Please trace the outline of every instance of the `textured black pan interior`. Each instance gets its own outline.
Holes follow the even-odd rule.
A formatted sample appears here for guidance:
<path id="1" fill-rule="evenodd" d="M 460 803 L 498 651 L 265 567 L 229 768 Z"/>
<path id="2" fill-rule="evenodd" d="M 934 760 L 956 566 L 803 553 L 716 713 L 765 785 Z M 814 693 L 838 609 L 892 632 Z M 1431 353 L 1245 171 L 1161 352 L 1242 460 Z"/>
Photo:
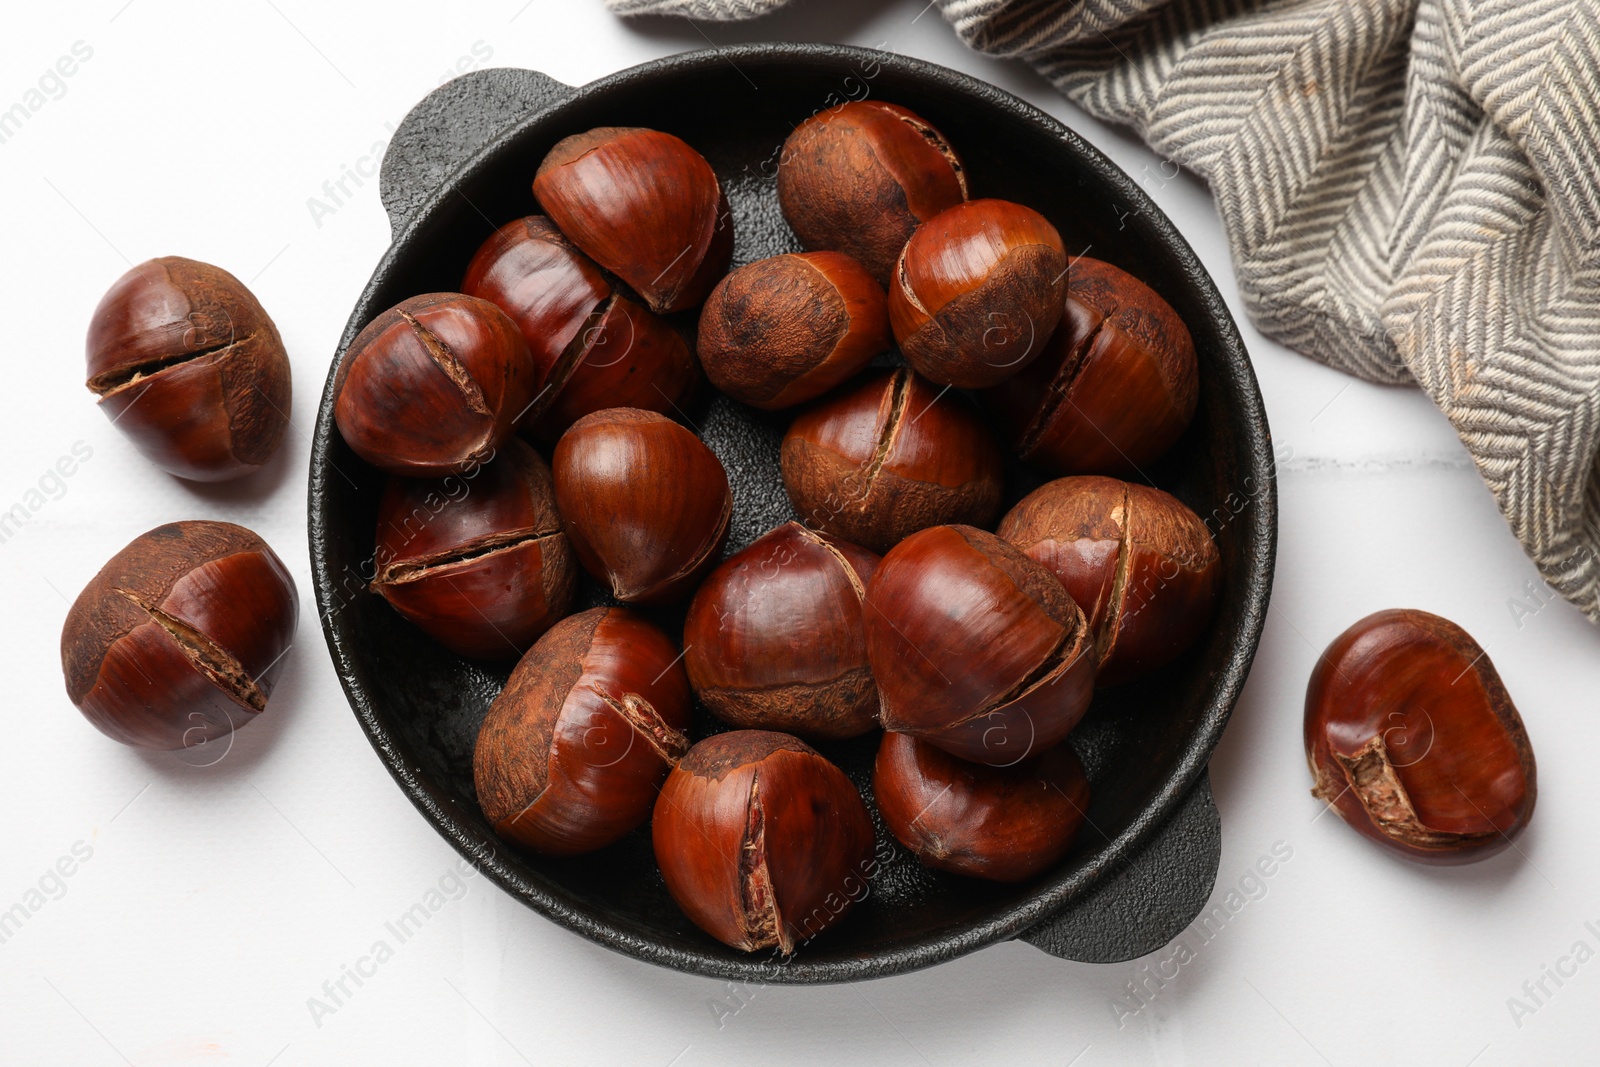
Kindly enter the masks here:
<path id="1" fill-rule="evenodd" d="M 456 289 L 470 255 L 496 224 L 537 210 L 529 185 L 541 156 L 561 137 L 600 125 L 643 125 L 674 132 L 705 153 L 724 182 L 735 217 L 735 265 L 798 247 L 777 209 L 773 174 L 780 146 L 794 123 L 831 104 L 868 95 L 910 106 L 944 130 L 967 164 L 973 195 L 1014 199 L 1043 211 L 1062 232 L 1070 252 L 1108 259 L 1139 275 L 1169 300 L 1192 328 L 1201 361 L 1201 408 L 1190 431 L 1149 478 L 1207 516 L 1228 570 L 1223 601 L 1210 636 L 1176 665 L 1147 680 L 1103 694 L 1072 740 L 1093 779 L 1092 824 L 1060 868 L 1021 886 L 992 885 L 927 872 L 899 848 L 851 915 L 780 966 L 716 944 L 684 919 L 670 900 L 652 860 L 647 828 L 595 856 L 556 861 L 524 854 L 495 840 L 474 803 L 470 759 L 477 726 L 510 667 L 464 662 L 435 645 L 365 591 L 381 477 L 354 457 L 333 427 L 331 394 L 324 395 L 314 442 L 310 494 L 310 542 L 318 602 L 333 661 L 359 720 L 396 780 L 439 832 L 513 894 L 541 913 L 606 945 L 656 963 L 702 974 L 796 982 L 838 981 L 907 971 L 1016 935 L 1069 958 L 1111 961 L 1147 952 L 1174 936 L 1206 900 L 1215 876 L 1220 837 L 1203 770 L 1246 676 L 1266 611 L 1275 539 L 1275 494 L 1269 432 L 1249 360 L 1220 296 L 1183 239 L 1131 179 L 1055 120 L 994 87 L 945 69 L 884 53 L 826 45 L 773 45 L 711 50 L 670 57 L 573 89 L 527 71 L 493 70 L 458 79 L 422 102 L 398 131 L 383 170 L 384 201 L 394 215 L 396 238 L 354 310 L 334 364 L 359 328 L 386 307 L 419 292 Z M 761 415 L 719 398 L 684 412 L 728 467 L 737 510 L 729 552 L 791 516 L 775 460 L 785 418 Z M 867 793 L 875 738 L 823 747 Z M 1010 472 L 1009 501 L 1039 483 L 1020 465 Z M 666 611 L 657 620 L 676 629 L 680 616 Z M 601 602 L 592 584 L 584 604 Z"/>

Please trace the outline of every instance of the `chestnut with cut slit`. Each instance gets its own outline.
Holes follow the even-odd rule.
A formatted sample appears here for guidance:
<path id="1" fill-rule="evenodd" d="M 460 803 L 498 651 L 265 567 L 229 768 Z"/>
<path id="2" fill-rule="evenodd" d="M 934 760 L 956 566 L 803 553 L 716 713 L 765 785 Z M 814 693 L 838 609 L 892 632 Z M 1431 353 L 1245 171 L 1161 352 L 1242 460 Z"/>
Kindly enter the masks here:
<path id="1" fill-rule="evenodd" d="M 859 793 L 844 773 L 800 740 L 786 734 L 759 730 L 734 730 L 698 742 L 667 777 L 655 806 L 652 829 L 655 856 L 669 891 L 682 910 L 702 930 L 726 944 L 745 951 L 774 948 L 786 956 L 833 924 L 866 892 L 873 839 L 871 820 Z"/>
<path id="2" fill-rule="evenodd" d="M 937 526 L 912 535 L 885 555 L 867 586 L 864 618 L 868 657 L 883 700 L 879 719 L 886 730 L 911 734 L 966 760 L 1007 767 L 1060 742 L 1086 713 L 1093 694 L 1095 655 L 1085 616 L 1051 572 L 993 534 L 966 526 Z"/>
<path id="3" fill-rule="evenodd" d="M 1168 664 L 1194 642 L 1210 624 L 1221 583 L 1221 557 L 1205 523 L 1183 503 L 1161 490 L 1102 476 L 1078 476 L 1051 481 L 1024 498 L 1001 520 L 997 533 L 1050 570 L 1087 615 L 1098 658 L 1097 685 L 1115 685 Z"/>
<path id="4" fill-rule="evenodd" d="M 861 599 L 879 558 L 867 550 L 789 521 L 769 532 L 714 570 L 695 595 L 684 623 L 685 665 L 696 694 L 718 718 L 740 727 L 776 730 L 829 739 L 858 736 L 877 725 L 878 696 L 865 653 Z"/>
<path id="5" fill-rule="evenodd" d="M 944 523 L 988 526 L 999 511 L 1003 481 L 1001 449 L 965 399 L 935 387 L 904 367 L 874 373 L 797 415 L 785 435 L 779 454 L 785 489 L 802 523 L 881 553 L 915 531 Z"/>
<path id="6" fill-rule="evenodd" d="M 197 520 L 167 524 L 141 535 L 112 557 L 76 598 L 62 627 L 61 654 L 68 696 L 90 722 L 111 738 L 132 746 L 173 750 L 204 744 L 254 720 L 266 707 L 294 637 L 299 602 L 292 578 L 276 554 L 255 533 L 231 523 Z"/>
<path id="7" fill-rule="evenodd" d="M 596 850 L 614 842 L 647 820 L 664 777 L 687 749 L 691 696 L 676 646 L 661 631 L 625 608 L 595 608 L 559 621 L 523 656 L 484 718 L 474 750 L 473 771 L 479 803 L 496 834 L 548 855 L 569 855 Z"/>
<path id="8" fill-rule="evenodd" d="M 576 582 L 577 566 L 559 521 L 548 465 L 530 446 L 512 437 L 487 465 L 441 481 L 392 478 L 379 505 L 373 590 L 412 623 L 456 653 L 477 659 L 516 658 L 569 609 Z"/>
<path id="9" fill-rule="evenodd" d="M 609 408 L 581 418 L 559 439 L 552 462 L 557 507 L 573 550 L 586 570 L 606 585 L 614 597 L 626 603 L 658 604 L 686 597 L 718 557 L 728 534 L 732 501 L 727 475 L 718 459 L 693 432 L 658 413 L 629 408 Z"/>
<path id="10" fill-rule="evenodd" d="M 1304 727 L 1306 753 L 1314 781 L 1312 793 L 1358 832 L 1410 858 L 1437 863 L 1463 863 L 1486 857 L 1506 845 L 1530 820 L 1536 798 L 1536 765 L 1525 727 L 1498 674 L 1482 647 L 1455 623 L 1419 609 L 1377 611 L 1354 624 L 1332 642 L 1317 663 L 1307 688 Z"/>
<path id="11" fill-rule="evenodd" d="M 726 198 L 708 161 L 675 135 L 644 128 L 600 127 L 559 140 L 542 161 L 533 180 L 533 191 L 543 209 L 567 237 L 593 259 L 625 281 L 657 313 L 675 312 L 699 304 L 728 268 L 732 252 L 732 225 Z"/>
<path id="12" fill-rule="evenodd" d="M 880 285 L 888 285 L 897 256 L 919 224 L 967 199 L 965 168 L 943 135 L 922 117 L 902 106 L 877 100 L 846 102 L 815 114 L 797 126 L 784 142 L 777 169 L 777 189 L 782 213 L 806 249 L 844 252 L 860 262 Z"/>
<path id="13" fill-rule="evenodd" d="M 535 370 L 529 349 L 515 323 L 491 302 L 462 294 L 436 293 L 413 297 L 381 313 L 354 338 L 340 363 L 334 379 L 334 417 L 344 440 L 363 459 L 386 472 L 413 477 L 444 477 L 487 461 L 512 431 L 535 397 Z"/>
<path id="14" fill-rule="evenodd" d="M 535 398 L 519 422 L 543 441 L 553 443 L 577 418 L 608 407 L 626 406 L 669 413 L 688 407 L 700 380 L 699 369 L 686 341 L 669 324 L 615 290 L 602 271 L 543 216 L 530 216 L 502 226 L 478 249 L 461 284 L 464 293 L 491 301 L 515 322 L 530 348 L 535 370 Z"/>
<path id="15" fill-rule="evenodd" d="M 743 266 L 726 276 L 711 293 L 700 315 L 697 351 L 708 378 L 724 394 L 764 410 L 779 410 L 819 396 L 856 374 L 891 344 L 883 290 L 856 260 L 835 251 L 779 255 Z"/>
<path id="16" fill-rule="evenodd" d="M 964 388 L 987 388 L 1015 375 L 1040 355 L 1062 316 L 1068 269 L 1063 243 L 1055 227 L 1037 211 L 1009 201 L 988 199 L 964 202 L 921 224 L 902 250 L 888 288 L 888 308 L 894 335 L 908 364 L 935 383 Z"/>
<path id="17" fill-rule="evenodd" d="M 282 442 L 291 407 L 291 369 L 281 338 L 271 319 L 245 285 L 222 268 L 181 257 L 164 257 L 145 262 L 125 273 L 103 296 L 92 317 L 86 344 L 88 386 L 109 418 L 147 458 L 171 474 L 195 481 L 220 481 L 245 475 L 265 465 Z"/>
<path id="18" fill-rule="evenodd" d="M 1040 356 L 1016 376 L 988 391 L 987 398 L 1002 425 L 1010 428 L 1009 444 L 1021 458 L 1056 474 L 1094 473 L 1130 476 L 1162 456 L 1190 424 L 1198 403 L 1198 370 L 1195 348 L 1187 327 L 1168 303 L 1140 280 L 1110 264 L 1080 256 L 1072 262 L 1062 322 Z"/>
<path id="19" fill-rule="evenodd" d="M 968 876 L 1006 882 L 1021 881 L 1043 872 L 1065 856 L 1085 822 L 1090 788 L 1081 763 L 1069 744 L 1059 744 L 1012 767 L 993 767 L 960 759 L 904 733 L 885 733 L 878 750 L 873 773 L 873 792 L 887 828 L 928 867 Z"/>

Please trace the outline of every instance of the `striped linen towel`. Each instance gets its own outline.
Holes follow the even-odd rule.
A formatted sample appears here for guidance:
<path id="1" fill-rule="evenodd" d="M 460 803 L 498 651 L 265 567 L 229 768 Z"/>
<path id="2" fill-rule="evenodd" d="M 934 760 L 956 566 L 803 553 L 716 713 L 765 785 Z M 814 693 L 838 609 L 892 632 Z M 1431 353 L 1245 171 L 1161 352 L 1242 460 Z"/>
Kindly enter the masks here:
<path id="1" fill-rule="evenodd" d="M 1453 423 L 1517 537 L 1549 583 L 1593 620 L 1600 620 L 1600 233 L 1600 2 L 1574 0 L 934 0 L 964 42 L 983 53 L 1028 61 L 1085 111 L 1135 129 L 1155 150 L 1204 177 L 1219 203 L 1248 312 L 1263 333 L 1319 361 L 1373 382 L 1419 384 Z M 786 0 L 606 0 L 614 12 L 726 20 L 765 14 Z"/>

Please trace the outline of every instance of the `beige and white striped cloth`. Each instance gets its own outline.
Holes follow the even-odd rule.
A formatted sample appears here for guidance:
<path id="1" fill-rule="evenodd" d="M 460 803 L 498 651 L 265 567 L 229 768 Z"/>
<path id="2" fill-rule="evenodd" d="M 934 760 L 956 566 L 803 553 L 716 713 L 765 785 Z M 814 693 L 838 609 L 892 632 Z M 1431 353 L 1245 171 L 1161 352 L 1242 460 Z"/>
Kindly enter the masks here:
<path id="1" fill-rule="evenodd" d="M 934 0 L 963 41 L 980 52 L 1026 60 L 1090 114 L 1133 127 L 1155 150 L 1206 178 L 1220 205 L 1249 313 L 1262 332 L 1322 362 L 1374 382 L 1420 384 L 1455 426 L 1515 533 L 1549 582 L 1593 620 L 1600 621 L 1600 265 L 1600 1 L 1579 0 Z M 739 19 L 769 12 L 787 0 L 606 0 L 620 14 L 676 14 L 707 20 Z"/>

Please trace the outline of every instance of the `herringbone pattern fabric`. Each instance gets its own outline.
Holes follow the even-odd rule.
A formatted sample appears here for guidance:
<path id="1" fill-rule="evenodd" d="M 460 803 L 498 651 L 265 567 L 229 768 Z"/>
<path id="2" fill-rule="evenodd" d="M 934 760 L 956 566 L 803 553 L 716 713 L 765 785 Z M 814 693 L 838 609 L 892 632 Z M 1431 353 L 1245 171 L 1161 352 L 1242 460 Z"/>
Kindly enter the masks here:
<path id="1" fill-rule="evenodd" d="M 1454 424 L 1513 529 L 1546 578 L 1592 619 L 1600 620 L 1600 246 L 1600 1 L 1582 0 L 934 0 L 962 39 L 981 52 L 1027 60 L 1091 114 L 1135 128 L 1158 152 L 1205 177 L 1219 202 L 1249 313 L 1262 332 L 1320 361 L 1371 381 L 1419 384 Z M 780 6 L 785 0 L 607 0 L 621 14 L 672 13 L 707 19 L 743 18 Z"/>

